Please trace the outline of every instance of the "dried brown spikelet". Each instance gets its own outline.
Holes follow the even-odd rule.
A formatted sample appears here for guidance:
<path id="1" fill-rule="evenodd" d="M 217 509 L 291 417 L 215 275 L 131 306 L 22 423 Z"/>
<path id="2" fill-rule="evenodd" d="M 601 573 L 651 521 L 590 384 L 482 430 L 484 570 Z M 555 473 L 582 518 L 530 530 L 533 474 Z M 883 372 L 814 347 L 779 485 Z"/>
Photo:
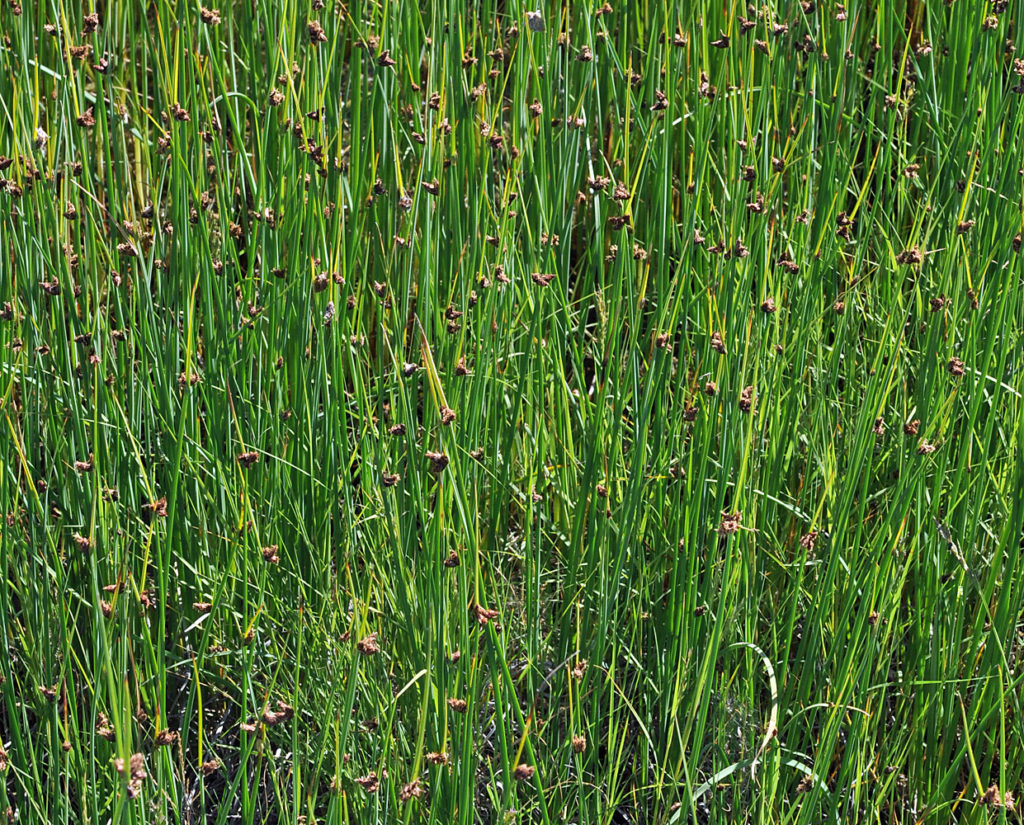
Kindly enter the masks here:
<path id="1" fill-rule="evenodd" d="M 88 552 L 92 546 L 91 540 L 87 537 L 75 532 L 72 537 L 72 538 L 80 552 Z"/>
<path id="2" fill-rule="evenodd" d="M 912 247 L 900 252 L 896 257 L 896 263 L 904 265 L 915 265 L 920 263 L 923 258 L 920 249 L 916 247 Z"/>
<path id="3" fill-rule="evenodd" d="M 379 790 L 380 784 L 379 778 L 375 772 L 370 772 L 369 774 L 355 778 L 355 782 L 368 794 L 374 794 Z"/>
<path id="4" fill-rule="evenodd" d="M 320 22 L 316 20 L 312 20 L 307 23 L 307 32 L 311 45 L 316 46 L 320 43 L 327 42 L 328 38 Z"/>
<path id="5" fill-rule="evenodd" d="M 711 41 L 710 45 L 716 48 L 723 49 L 727 49 L 730 44 L 730 40 L 727 35 L 720 31 L 720 35 L 718 39 Z"/>
<path id="6" fill-rule="evenodd" d="M 937 443 L 927 441 L 923 439 L 917 449 L 918 454 L 923 455 L 930 454 L 936 451 L 938 447 Z"/>
<path id="7" fill-rule="evenodd" d="M 515 768 L 513 772 L 514 778 L 518 781 L 527 781 L 533 778 L 536 770 L 534 766 L 523 763 L 519 763 Z"/>
<path id="8" fill-rule="evenodd" d="M 914 419 L 906 422 L 903 426 L 904 433 L 909 436 L 915 436 L 918 434 L 921 423 L 921 419 Z"/>
<path id="9" fill-rule="evenodd" d="M 431 471 L 437 474 L 441 473 L 448 465 L 450 461 L 449 457 L 443 452 L 426 451 L 425 455 L 431 465 Z"/>
<path id="10" fill-rule="evenodd" d="M 949 301 L 944 294 L 940 294 L 940 295 L 929 300 L 930 308 L 933 313 L 940 312 L 948 305 Z"/>
<path id="11" fill-rule="evenodd" d="M 210 25 L 216 25 L 220 23 L 221 19 L 219 11 L 201 6 L 200 9 L 200 17 L 203 23 Z"/>
<path id="12" fill-rule="evenodd" d="M 91 452 L 87 460 L 76 460 L 74 463 L 74 469 L 80 473 L 88 473 L 92 471 L 94 467 L 93 454 L 92 456 Z"/>
<path id="13" fill-rule="evenodd" d="M 179 732 L 166 729 L 157 733 L 154 739 L 154 745 L 157 747 L 170 746 L 176 744 L 179 740 Z"/>
<path id="14" fill-rule="evenodd" d="M 741 411 L 748 414 L 751 410 L 753 401 L 754 387 L 750 385 L 742 390 L 739 398 L 738 405 Z"/>
<path id="15" fill-rule="evenodd" d="M 247 451 L 239 454 L 236 459 L 242 468 L 248 469 L 255 465 L 260 459 L 259 453 L 255 451 Z"/>
<path id="16" fill-rule="evenodd" d="M 394 474 L 383 472 L 381 478 L 381 483 L 382 487 L 387 488 L 395 486 L 400 481 L 401 477 L 398 473 Z"/>
<path id="17" fill-rule="evenodd" d="M 371 656 L 380 652 L 380 648 L 378 642 L 378 632 L 373 632 L 356 643 L 356 647 L 359 653 L 365 656 Z"/>
<path id="18" fill-rule="evenodd" d="M 265 708 L 261 715 L 260 720 L 265 726 L 275 726 L 285 720 L 283 714 L 272 710 L 269 708 Z"/>
<path id="19" fill-rule="evenodd" d="M 814 549 L 819 536 L 819 531 L 816 530 L 812 530 L 802 536 L 799 542 L 801 548 L 809 552 L 813 552 Z"/>
<path id="20" fill-rule="evenodd" d="M 166 497 L 162 497 L 154 502 L 146 502 L 141 505 L 141 509 L 142 517 L 147 521 L 154 516 L 161 518 L 166 518 L 168 514 Z"/>
<path id="21" fill-rule="evenodd" d="M 963 376 L 965 372 L 965 362 L 959 358 L 954 356 L 948 361 L 947 366 L 948 371 L 954 376 L 957 377 Z"/>
<path id="22" fill-rule="evenodd" d="M 447 426 L 451 425 L 456 419 L 456 412 L 447 406 L 442 406 L 440 410 L 440 418 L 442 425 Z"/>
<path id="23" fill-rule="evenodd" d="M 465 699 L 451 697 L 447 699 L 447 706 L 455 712 L 462 714 L 467 712 L 468 704 Z"/>
<path id="24" fill-rule="evenodd" d="M 531 274 L 531 279 L 540 286 L 546 286 L 550 284 L 552 280 L 556 277 L 556 273 L 535 273 L 537 272 Z"/>
<path id="25" fill-rule="evenodd" d="M 722 513 L 722 520 L 718 529 L 719 536 L 726 536 L 735 534 L 740 528 L 742 519 L 742 515 L 740 511 L 735 511 L 731 513 L 725 512 Z"/>
<path id="26" fill-rule="evenodd" d="M 409 801 L 414 798 L 419 799 L 423 797 L 426 791 L 426 786 L 417 778 L 402 786 L 399 795 L 399 800 L 404 803 Z"/>
<path id="27" fill-rule="evenodd" d="M 712 332 L 711 339 L 711 348 L 722 355 L 726 354 L 726 350 L 721 332 Z"/>
<path id="28" fill-rule="evenodd" d="M 442 563 L 445 568 L 454 568 L 460 566 L 460 559 L 458 553 L 452 549 Z"/>
<path id="29" fill-rule="evenodd" d="M 222 766 L 221 760 L 217 758 L 213 758 L 204 762 L 200 766 L 200 771 L 203 776 L 209 776 L 218 771 Z"/>
<path id="30" fill-rule="evenodd" d="M 571 740 L 571 744 L 573 752 L 578 754 L 584 752 L 587 747 L 587 740 L 585 736 L 579 735 L 574 735 Z"/>
<path id="31" fill-rule="evenodd" d="M 485 626 L 492 620 L 498 617 L 499 613 L 496 609 L 488 609 L 479 604 L 475 604 L 472 609 L 480 626 Z"/>
<path id="32" fill-rule="evenodd" d="M 777 305 L 772 297 L 767 297 L 760 305 L 761 312 L 767 315 L 777 312 Z"/>
<path id="33" fill-rule="evenodd" d="M 446 765 L 450 759 L 446 752 L 428 752 L 425 756 L 425 760 L 432 765 Z"/>

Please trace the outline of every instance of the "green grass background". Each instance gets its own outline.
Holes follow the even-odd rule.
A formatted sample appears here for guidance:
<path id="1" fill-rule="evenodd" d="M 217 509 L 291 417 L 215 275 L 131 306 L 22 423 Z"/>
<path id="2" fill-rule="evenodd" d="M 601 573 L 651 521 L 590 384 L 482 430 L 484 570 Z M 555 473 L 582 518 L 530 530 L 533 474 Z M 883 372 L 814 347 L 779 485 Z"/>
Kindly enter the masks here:
<path id="1" fill-rule="evenodd" d="M 1020 262 L 1024 2 L 692 3 L 638 0 L 543 5 L 535 32 L 522 2 L 222 2 L 210 11 L 185 0 L 4 3 L 0 15 L 0 194 L 0 698 L 0 819 L 52 823 L 755 823 L 1014 821 L 1024 768 L 1022 606 L 1024 290 Z"/>

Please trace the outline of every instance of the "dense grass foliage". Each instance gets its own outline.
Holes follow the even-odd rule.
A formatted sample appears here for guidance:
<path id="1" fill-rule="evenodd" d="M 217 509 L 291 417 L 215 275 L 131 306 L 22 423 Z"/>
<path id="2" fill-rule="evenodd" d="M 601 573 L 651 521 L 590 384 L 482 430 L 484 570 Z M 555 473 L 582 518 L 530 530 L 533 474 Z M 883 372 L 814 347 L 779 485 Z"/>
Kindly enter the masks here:
<path id="1" fill-rule="evenodd" d="M 519 2 L 223 2 L 4 3 L 0 12 L 0 620 L 0 819 L 52 823 L 755 823 L 1020 821 L 1014 798 L 1024 782 L 1024 578 L 1019 575 L 1024 517 L 1024 284 L 1021 276 L 1024 2 L 780 2 L 757 6 L 628 0 L 533 7 Z"/>

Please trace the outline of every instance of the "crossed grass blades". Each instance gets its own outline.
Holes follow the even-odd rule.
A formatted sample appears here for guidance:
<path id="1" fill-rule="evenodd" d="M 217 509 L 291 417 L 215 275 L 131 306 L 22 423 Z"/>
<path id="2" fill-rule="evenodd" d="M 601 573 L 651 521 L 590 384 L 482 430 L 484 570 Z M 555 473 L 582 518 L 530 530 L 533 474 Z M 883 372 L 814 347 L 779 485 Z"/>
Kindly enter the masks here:
<path id="1" fill-rule="evenodd" d="M 0 12 L 0 600 L 0 818 L 21 822 L 406 823 L 1015 822 L 1022 779 L 1022 330 L 1022 3 L 770 3 L 766 4 L 434 2 L 4 3 Z"/>

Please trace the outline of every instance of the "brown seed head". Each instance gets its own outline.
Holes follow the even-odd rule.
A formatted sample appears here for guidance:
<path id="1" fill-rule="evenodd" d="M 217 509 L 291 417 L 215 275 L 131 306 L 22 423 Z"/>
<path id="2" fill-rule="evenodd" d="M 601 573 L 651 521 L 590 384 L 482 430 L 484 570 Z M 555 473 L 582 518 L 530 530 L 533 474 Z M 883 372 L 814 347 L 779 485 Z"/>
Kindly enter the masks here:
<path id="1" fill-rule="evenodd" d="M 354 780 L 367 794 L 371 794 L 375 793 L 379 790 L 380 784 L 379 778 L 375 772 L 371 772 L 364 776 L 358 777 Z"/>
<path id="2" fill-rule="evenodd" d="M 356 646 L 359 653 L 365 656 L 371 656 L 380 652 L 380 648 L 377 641 L 378 633 L 374 632 L 357 642 Z"/>
<path id="3" fill-rule="evenodd" d="M 426 787 L 419 779 L 416 779 L 404 785 L 401 789 L 399 796 L 399 800 L 404 803 L 409 801 L 414 798 L 418 799 L 422 798 L 426 791 Z"/>
<path id="4" fill-rule="evenodd" d="M 534 766 L 523 763 L 519 763 L 514 769 L 513 774 L 514 778 L 518 781 L 529 781 L 534 775 L 536 770 Z"/>
<path id="5" fill-rule="evenodd" d="M 750 385 L 742 389 L 739 399 L 738 404 L 741 411 L 748 414 L 751 410 L 754 391 L 754 387 Z"/>
<path id="6" fill-rule="evenodd" d="M 311 45 L 315 46 L 323 42 L 327 42 L 328 38 L 320 22 L 316 20 L 308 21 L 307 30 Z"/>
<path id="7" fill-rule="evenodd" d="M 721 536 L 726 536 L 735 534 L 740 528 L 742 517 L 740 510 L 732 513 L 722 512 L 722 520 L 717 532 Z"/>
<path id="8" fill-rule="evenodd" d="M 425 454 L 431 465 L 431 471 L 439 474 L 447 467 L 450 461 L 449 457 L 444 452 L 437 452 L 427 451 Z"/>
<path id="9" fill-rule="evenodd" d="M 179 738 L 178 732 L 167 729 L 161 731 L 155 736 L 154 743 L 156 747 L 170 746 L 178 742 Z"/>
<path id="10" fill-rule="evenodd" d="M 816 530 L 812 530 L 802 536 L 799 543 L 801 548 L 809 552 L 813 551 L 820 533 Z"/>

